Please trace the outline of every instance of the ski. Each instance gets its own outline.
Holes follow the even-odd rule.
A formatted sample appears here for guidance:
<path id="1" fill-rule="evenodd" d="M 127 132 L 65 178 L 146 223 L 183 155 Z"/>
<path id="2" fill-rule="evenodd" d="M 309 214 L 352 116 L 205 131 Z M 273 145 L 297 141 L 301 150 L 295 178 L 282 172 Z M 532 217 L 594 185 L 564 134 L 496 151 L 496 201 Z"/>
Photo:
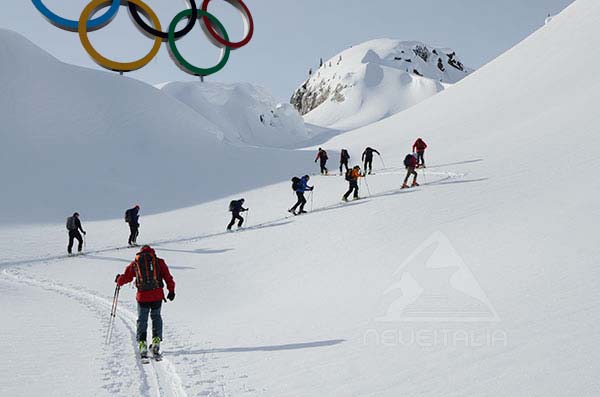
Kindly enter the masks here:
<path id="1" fill-rule="evenodd" d="M 142 364 L 150 364 L 150 358 L 146 355 L 142 356 L 141 355 L 141 360 Z"/>

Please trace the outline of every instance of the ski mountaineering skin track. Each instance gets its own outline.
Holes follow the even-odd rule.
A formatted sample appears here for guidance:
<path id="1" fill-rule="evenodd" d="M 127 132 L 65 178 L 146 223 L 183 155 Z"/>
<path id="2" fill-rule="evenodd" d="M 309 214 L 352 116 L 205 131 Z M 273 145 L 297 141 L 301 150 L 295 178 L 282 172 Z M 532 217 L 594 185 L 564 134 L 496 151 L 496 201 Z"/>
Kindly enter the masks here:
<path id="1" fill-rule="evenodd" d="M 218 368 L 214 368 L 215 360 L 214 353 L 208 352 L 202 356 L 200 366 L 188 367 L 190 363 L 184 355 L 180 359 L 176 352 L 185 346 L 184 338 L 174 336 L 172 330 L 167 326 L 165 330 L 169 344 L 169 349 L 163 352 L 165 358 L 159 362 L 152 360 L 146 366 L 137 358 L 130 368 L 136 368 L 139 374 L 139 394 L 157 396 L 185 396 L 187 387 L 196 395 L 197 389 L 201 387 L 200 395 L 221 396 L 228 395 L 225 382 Z M 64 255 L 36 258 L 2 262 L 0 266 L 4 268 L 0 274 L 0 280 L 50 292 L 66 298 L 79 304 L 92 313 L 99 323 L 104 325 L 109 319 L 108 314 L 111 307 L 111 301 L 109 296 L 79 285 L 65 283 L 53 278 L 42 278 L 33 271 L 35 266 L 52 262 L 61 262 L 77 259 Z M 104 388 L 112 394 L 122 394 L 124 388 L 130 387 L 131 379 L 124 379 L 122 374 L 113 372 L 124 369 L 122 361 L 131 361 L 137 357 L 135 308 L 130 305 L 120 304 L 117 313 L 113 343 L 107 347 L 100 343 L 98 355 L 105 363 L 103 367 L 106 372 Z M 412 189 L 408 191 L 395 188 L 376 192 L 357 203 L 343 203 L 337 202 L 316 207 L 307 215 L 316 214 L 326 211 L 351 211 L 352 206 L 393 195 L 403 195 L 410 192 L 417 192 L 423 188 Z M 228 232 L 218 232 L 186 237 L 160 240 L 149 244 L 156 246 L 177 243 L 192 243 L 213 238 L 226 236 Z M 267 227 L 290 224 L 292 216 L 288 215 L 266 221 L 240 230 L 241 233 L 257 231 Z M 424 188 L 429 185 L 441 184 L 452 179 L 462 179 L 466 174 L 427 171 L 434 180 L 422 184 Z M 94 254 L 119 252 L 127 247 L 109 247 L 102 249 L 92 250 L 83 254 L 81 258 L 93 258 Z M 185 384 L 172 361 L 172 354 L 185 365 Z M 403 170 L 399 167 L 380 170 L 381 173 L 402 174 Z M 192 379 L 197 383 L 190 386 Z M 128 346 L 120 350 L 119 346 Z"/>
<path id="2" fill-rule="evenodd" d="M 438 167 L 433 166 L 421 171 L 420 174 L 424 176 L 425 182 L 421 183 L 421 187 L 432 186 L 445 183 L 450 180 L 465 178 L 469 173 L 443 172 L 433 172 L 428 170 Z M 145 243 L 153 246 L 157 246 L 175 243 L 191 243 L 222 236 L 230 233 L 226 231 L 221 232 L 209 233 L 193 236 L 151 241 Z M 33 258 L 19 259 L 0 262 L 0 267 L 25 265 L 70 259 L 79 256 L 75 254 L 71 255 L 64 254 L 51 256 Z M 240 229 L 238 232 L 246 232 L 284 223 L 294 216 L 292 215 L 286 215 L 279 218 L 267 221 Z M 395 194 L 401 194 L 421 190 L 418 188 L 412 188 L 408 190 L 397 188 L 375 193 L 361 198 L 361 200 L 368 199 L 374 199 Z M 136 247 L 124 246 L 114 246 L 110 247 L 88 250 L 79 255 L 89 255 L 107 253 L 125 250 L 129 250 Z M 352 203 L 335 202 L 337 203 L 314 208 L 308 214 L 331 210 L 338 209 L 352 205 Z M 403 175 L 405 172 L 402 167 L 387 167 L 368 177 L 373 177 L 379 175 Z M 427 175 L 436 177 L 436 179 L 427 181 Z"/>
<path id="3" fill-rule="evenodd" d="M 76 301 L 97 313 L 99 317 L 104 316 L 111 305 L 111 301 L 102 297 L 98 294 L 79 287 L 66 286 L 54 280 L 32 278 L 19 271 L 4 269 L 0 278 L 8 282 L 17 283 L 38 288 L 55 293 Z M 164 358 L 159 362 L 151 359 L 151 365 L 143 365 L 138 361 L 138 369 L 140 373 L 141 384 L 139 390 L 141 395 L 182 397 L 187 395 L 184 389 L 180 378 L 173 364 L 168 360 Z M 118 342 L 114 344 L 109 353 L 107 367 L 119 366 L 117 354 L 120 350 L 115 347 L 121 344 L 126 345 L 128 340 L 131 347 L 131 351 L 135 352 L 137 348 L 135 339 L 136 321 L 137 316 L 129 310 L 120 306 L 117 315 L 124 329 L 116 330 L 114 335 Z M 115 386 L 107 385 L 109 391 Z M 117 388 L 112 391 L 118 393 L 119 389 Z M 130 354 L 126 352 L 120 354 Z"/>

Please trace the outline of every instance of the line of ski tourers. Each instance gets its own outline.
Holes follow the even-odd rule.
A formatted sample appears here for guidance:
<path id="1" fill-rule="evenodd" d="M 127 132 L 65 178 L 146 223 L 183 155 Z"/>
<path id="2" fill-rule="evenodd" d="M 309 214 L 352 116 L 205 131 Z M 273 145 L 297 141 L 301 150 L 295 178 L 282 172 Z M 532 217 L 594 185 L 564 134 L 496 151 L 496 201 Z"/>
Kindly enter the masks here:
<path id="1" fill-rule="evenodd" d="M 374 148 L 368 147 L 362 153 L 361 160 L 365 166 L 363 172 L 358 164 L 351 168 L 349 166 L 350 156 L 347 149 L 342 149 L 340 153 L 339 172 L 339 176 L 344 176 L 349 185 L 348 189 L 341 199 L 346 203 L 348 200 L 351 194 L 355 200 L 359 198 L 359 178 L 363 178 L 372 174 L 372 164 L 375 153 L 383 160 L 380 152 Z M 424 155 L 427 145 L 422 138 L 418 138 L 413 145 L 412 149 L 412 153 L 407 154 L 404 160 L 404 165 L 407 171 L 406 176 L 402 185 L 402 189 L 418 186 L 416 168 L 425 168 Z M 299 215 L 307 212 L 304 208 L 307 202 L 305 195 L 307 191 L 312 192 L 315 186 L 309 186 L 310 175 L 292 178 L 292 188 L 298 198 L 296 203 L 287 211 L 295 215 Z M 319 148 L 315 159 L 315 163 L 319 162 L 321 175 L 331 175 L 327 167 L 327 163 L 329 159 L 327 152 L 323 149 Z M 408 186 L 408 182 L 411 176 L 413 176 L 412 186 Z"/>
<path id="2" fill-rule="evenodd" d="M 117 274 L 114 281 L 116 285 L 111 310 L 111 319 L 107 333 L 106 343 L 110 343 L 118 302 L 120 287 L 135 280 L 138 314 L 136 336 L 139 357 L 144 364 L 148 364 L 150 360 L 149 351 L 157 362 L 163 358 L 159 348 L 163 338 L 163 323 L 161 314 L 162 302 L 175 300 L 175 282 L 165 261 L 157 256 L 154 250 L 148 245 L 144 245 L 122 274 Z M 377 150 L 367 147 L 363 153 L 364 173 L 359 166 L 349 167 L 350 154 L 343 148 L 340 155 L 340 175 L 344 175 L 349 184 L 349 190 L 342 196 L 345 202 L 353 192 L 354 199 L 358 199 L 358 179 L 372 173 L 372 163 L 374 154 L 381 155 Z M 416 168 L 425 167 L 424 155 L 427 145 L 420 137 L 413 145 L 413 152 L 405 157 L 404 162 L 407 172 L 402 188 L 408 188 L 408 179 L 413 175 L 412 186 L 418 186 Z M 289 211 L 295 215 L 306 213 L 304 207 L 307 201 L 303 193 L 314 190 L 314 186 L 309 186 L 309 175 L 300 178 L 296 177 L 292 178 L 292 187 L 299 199 Z M 77 211 L 65 222 L 69 237 L 68 254 L 72 255 L 74 240 L 78 240 L 78 253 L 82 252 L 84 241 L 82 234 L 86 236 Z M 125 211 L 124 219 L 130 229 L 128 244 L 133 247 L 137 246 L 137 238 L 139 234 L 139 218 L 140 204 Z M 226 229 L 230 231 L 237 221 L 238 228 L 243 227 L 244 219 L 240 213 L 249 211 L 244 205 L 245 199 L 230 201 L 229 210 L 233 216 Z M 320 147 L 315 162 L 320 161 L 321 174 L 325 175 L 329 173 L 326 166 L 328 159 L 327 152 Z M 148 336 L 147 332 L 149 316 L 152 320 L 152 334 L 151 345 L 147 343 Z M 163 289 L 165 283 L 169 293 L 165 296 Z"/>
<path id="3" fill-rule="evenodd" d="M 351 157 L 347 149 L 342 149 L 340 153 L 339 168 L 339 175 L 344 176 L 349 185 L 348 189 L 341 199 L 346 202 L 352 194 L 353 199 L 359 199 L 359 178 L 363 178 L 372 173 L 374 155 L 377 154 L 381 159 L 381 152 L 368 146 L 363 152 L 361 158 L 364 165 L 364 172 L 358 164 L 351 168 L 349 165 Z M 403 189 L 418 186 L 416 169 L 425 167 L 424 155 L 427 145 L 422 138 L 418 138 L 413 144 L 412 153 L 407 154 L 404 160 L 404 165 L 407 171 L 402 187 Z M 309 185 L 310 175 L 292 178 L 292 189 L 297 197 L 297 202 L 287 211 L 294 215 L 306 214 L 305 205 L 308 203 L 304 193 L 313 191 L 314 187 Z M 78 252 L 81 253 L 83 249 L 85 232 L 82 227 L 79 213 L 75 213 L 67 219 L 66 226 L 69 237 L 67 252 L 71 256 L 74 240 L 78 240 Z M 136 203 L 135 207 L 125 210 L 124 220 L 129 227 L 128 245 L 132 247 L 137 246 L 137 238 L 139 234 L 140 205 Z M 226 230 L 231 231 L 234 225 L 241 229 L 245 220 L 241 214 L 250 210 L 244 207 L 245 199 L 230 201 L 229 210 L 231 218 Z M 327 152 L 319 147 L 315 162 L 319 162 L 321 175 L 330 175 L 327 166 L 329 158 Z M 412 185 L 408 185 L 409 178 L 413 176 Z"/>

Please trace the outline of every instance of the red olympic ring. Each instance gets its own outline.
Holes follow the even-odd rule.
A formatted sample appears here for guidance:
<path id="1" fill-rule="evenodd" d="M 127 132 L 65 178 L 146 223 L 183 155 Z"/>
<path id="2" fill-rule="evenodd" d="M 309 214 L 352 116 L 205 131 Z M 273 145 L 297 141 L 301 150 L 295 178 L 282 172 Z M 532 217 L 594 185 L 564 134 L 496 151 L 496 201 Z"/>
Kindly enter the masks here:
<path id="1" fill-rule="evenodd" d="M 231 42 L 221 37 L 217 31 L 213 26 L 209 18 L 205 14 L 202 18 L 207 30 L 217 43 L 223 46 L 229 47 L 232 49 L 237 49 L 244 46 L 249 43 L 252 38 L 254 31 L 254 24 L 252 16 L 248 8 L 242 0 L 225 0 L 232 5 L 242 13 L 247 30 L 246 35 L 240 42 Z M 208 6 L 211 0 L 203 0 L 202 9 L 206 13 L 208 10 Z"/>

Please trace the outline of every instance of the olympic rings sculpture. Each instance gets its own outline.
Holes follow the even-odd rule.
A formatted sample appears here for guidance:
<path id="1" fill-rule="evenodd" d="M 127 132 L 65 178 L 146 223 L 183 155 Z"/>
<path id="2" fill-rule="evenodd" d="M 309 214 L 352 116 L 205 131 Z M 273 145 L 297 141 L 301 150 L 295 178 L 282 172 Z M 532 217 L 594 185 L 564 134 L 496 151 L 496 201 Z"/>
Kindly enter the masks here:
<path id="1" fill-rule="evenodd" d="M 231 51 L 243 47 L 251 41 L 254 31 L 254 25 L 252 16 L 248 8 L 242 0 L 225 0 L 234 6 L 243 15 L 245 27 L 245 34 L 243 40 L 236 42 L 230 41 L 227 31 L 221 22 L 213 15 L 208 12 L 208 7 L 211 0 L 203 0 L 202 7 L 198 8 L 195 0 L 186 0 L 190 7 L 178 13 L 170 23 L 167 30 L 163 31 L 159 19 L 152 9 L 142 0 L 92 0 L 83 10 L 78 20 L 69 20 L 58 15 L 46 7 L 42 0 L 32 0 L 33 6 L 51 23 L 62 30 L 77 32 L 83 47 L 93 60 L 100 66 L 107 69 L 120 72 L 130 72 L 144 67 L 157 55 L 163 42 L 168 43 L 169 53 L 178 67 L 187 73 L 198 76 L 208 76 L 221 70 L 228 61 Z M 115 18 L 121 6 L 127 6 L 131 17 L 140 32 L 153 40 L 153 45 L 149 53 L 142 58 L 131 62 L 116 62 L 105 57 L 95 50 L 88 37 L 88 33 L 103 28 Z M 207 68 L 197 67 L 186 60 L 181 54 L 175 42 L 190 33 L 199 18 L 203 19 L 201 25 L 210 41 L 222 50 L 219 62 L 214 66 Z M 176 30 L 178 24 L 184 19 L 188 20 L 187 24 L 180 30 Z M 100 15 L 95 17 L 102 9 L 107 9 Z M 151 22 L 151 26 L 144 20 L 142 16 Z"/>

